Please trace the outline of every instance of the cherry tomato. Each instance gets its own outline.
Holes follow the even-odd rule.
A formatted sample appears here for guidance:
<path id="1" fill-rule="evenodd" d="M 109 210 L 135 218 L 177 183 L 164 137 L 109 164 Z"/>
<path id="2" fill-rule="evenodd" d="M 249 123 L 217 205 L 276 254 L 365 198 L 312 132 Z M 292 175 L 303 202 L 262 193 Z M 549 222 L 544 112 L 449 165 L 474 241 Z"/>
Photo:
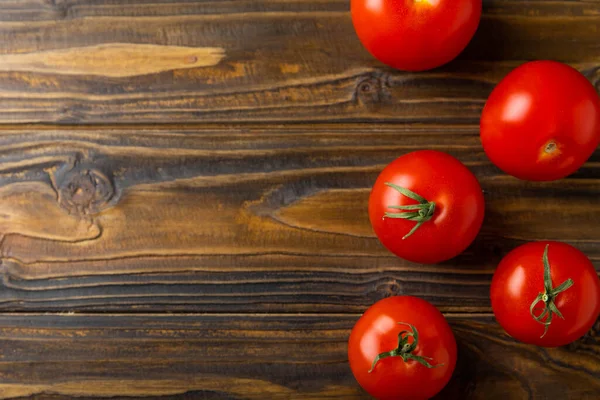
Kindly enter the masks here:
<path id="1" fill-rule="evenodd" d="M 351 332 L 348 345 L 348 356 L 351 369 L 358 383 L 370 394 L 378 399 L 427 399 L 440 392 L 449 381 L 456 365 L 457 349 L 455 338 L 445 318 L 434 306 L 422 299 L 410 296 L 393 296 L 379 301 L 370 307 L 357 322 Z"/>
<path id="2" fill-rule="evenodd" d="M 494 313 L 498 322 L 510 336 L 525 343 L 546 347 L 555 347 L 569 344 L 584 335 L 593 325 L 600 314 L 600 280 L 590 260 L 579 250 L 565 243 L 549 241 L 527 243 L 511 251 L 500 263 L 493 277 L 491 287 L 491 300 Z"/>
<path id="3" fill-rule="evenodd" d="M 386 167 L 378 177 L 372 189 L 369 200 L 369 215 L 372 226 L 377 236 L 384 246 L 398 256 L 410 261 L 422 263 L 436 263 L 455 257 L 468 247 L 479 232 L 484 216 L 484 200 L 482 190 L 475 176 L 459 161 L 448 154 L 438 151 L 425 150 L 414 152 L 401 156 Z"/>
<path id="4" fill-rule="evenodd" d="M 377 59 L 394 68 L 409 71 L 421 71 L 435 68 L 451 61 L 463 51 L 474 35 L 478 27 L 482 9 L 482 0 L 351 0 L 351 15 L 355 30 L 364 47 Z"/>
<path id="5" fill-rule="evenodd" d="M 581 73 L 567 65 L 552 61 L 535 61 L 524 64 L 510 72 L 495 88 L 486 102 L 481 118 L 480 134 L 484 150 L 492 162 L 505 172 L 523 180 L 542 181 L 556 180 L 571 174 L 581 167 L 592 154 L 600 142 L 600 99 L 594 87 Z"/>

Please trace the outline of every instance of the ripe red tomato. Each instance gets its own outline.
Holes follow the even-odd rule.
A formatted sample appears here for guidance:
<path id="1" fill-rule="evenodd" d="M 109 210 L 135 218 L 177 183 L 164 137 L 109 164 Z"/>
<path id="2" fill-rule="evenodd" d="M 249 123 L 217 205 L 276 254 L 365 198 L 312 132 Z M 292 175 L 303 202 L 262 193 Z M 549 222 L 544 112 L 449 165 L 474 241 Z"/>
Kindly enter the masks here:
<path id="1" fill-rule="evenodd" d="M 498 322 L 510 336 L 525 343 L 546 347 L 555 347 L 569 344 L 584 335 L 593 325 L 600 314 L 600 280 L 590 260 L 579 250 L 565 243 L 549 241 L 527 243 L 511 251 L 500 263 L 493 277 L 491 287 L 491 300 L 494 313 Z"/>
<path id="2" fill-rule="evenodd" d="M 482 9 L 482 0 L 351 0 L 351 15 L 355 30 L 364 47 L 377 59 L 394 68 L 410 71 L 420 71 L 435 68 L 451 61 L 462 52 L 474 35 L 478 27 Z"/>
<path id="3" fill-rule="evenodd" d="M 497 85 L 486 102 L 481 118 L 480 135 L 485 152 L 493 163 L 507 173 L 524 180 L 541 181 L 556 180 L 571 174 L 581 167 L 592 154 L 600 142 L 600 99 L 594 87 L 581 73 L 567 65 L 552 61 L 534 61 L 522 65 L 511 72 Z"/>
<path id="4" fill-rule="evenodd" d="M 469 246 L 479 232 L 484 216 L 484 197 L 480 186 L 474 175 L 459 161 L 448 154 L 438 151 L 425 150 L 414 152 L 401 156 L 386 167 L 378 177 L 372 189 L 369 201 L 369 215 L 372 226 L 381 243 L 397 256 L 414 262 L 427 263 L 435 263 L 447 260 L 459 254 Z"/>
<path id="5" fill-rule="evenodd" d="M 443 389 L 450 379 L 456 364 L 457 352 L 456 342 L 451 329 L 444 317 L 434 306 L 422 299 L 410 296 L 397 296 L 386 298 L 377 302 L 366 311 L 357 322 L 351 332 L 348 345 L 348 356 L 351 369 L 358 383 L 370 394 L 378 399 L 409 399 L 414 400 L 429 399 Z"/>

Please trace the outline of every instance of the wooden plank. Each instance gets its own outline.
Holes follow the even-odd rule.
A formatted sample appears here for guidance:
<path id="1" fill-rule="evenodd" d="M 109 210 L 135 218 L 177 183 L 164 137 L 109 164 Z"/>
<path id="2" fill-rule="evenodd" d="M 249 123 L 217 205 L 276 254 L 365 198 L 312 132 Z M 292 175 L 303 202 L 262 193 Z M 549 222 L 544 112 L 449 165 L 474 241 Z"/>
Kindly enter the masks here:
<path id="1" fill-rule="evenodd" d="M 5 310 L 66 311 L 319 312 L 360 312 L 379 298 L 398 293 L 422 296 L 447 312 L 489 312 L 489 282 L 500 257 L 524 241 L 544 239 L 564 240 L 582 249 L 600 267 L 600 217 L 598 198 L 600 191 L 600 151 L 577 173 L 565 180 L 547 183 L 523 182 L 505 175 L 488 162 L 480 146 L 476 126 L 337 124 L 325 125 L 172 127 L 168 129 L 148 127 L 97 129 L 39 127 L 34 130 L 0 129 L 0 246 L 1 268 L 0 307 Z M 441 149 L 461 159 L 478 177 L 486 194 L 487 212 L 481 235 L 466 253 L 441 265 L 427 266 L 405 262 L 385 250 L 371 232 L 367 211 L 368 192 L 380 170 L 397 156 L 420 148 Z"/>
<path id="2" fill-rule="evenodd" d="M 61 1 L 12 0 L 0 2 L 0 123 L 49 122 L 102 124 L 107 123 L 245 121 L 400 121 L 476 123 L 485 100 L 495 84 L 516 65 L 531 59 L 553 59 L 570 63 L 581 71 L 598 86 L 600 81 L 600 54 L 597 41 L 600 28 L 600 3 L 596 1 L 484 1 L 484 15 L 478 32 L 471 44 L 455 62 L 434 71 L 410 74 L 384 68 L 363 49 L 353 30 L 346 0 L 236 1 L 145 1 L 128 4 L 111 0 Z M 144 46 L 153 46 L 153 56 L 148 56 Z"/>
<path id="3" fill-rule="evenodd" d="M 77 397 L 159 398 L 270 399 L 369 399 L 356 383 L 347 364 L 347 337 L 358 315 L 69 315 L 27 315 L 0 315 L 0 398 L 39 399 L 59 399 Z M 600 344 L 597 334 L 592 334 L 568 348 L 543 349 L 518 343 L 507 336 L 487 317 L 449 315 L 459 347 L 459 360 L 452 380 L 438 399 L 595 399 L 600 395 Z"/>

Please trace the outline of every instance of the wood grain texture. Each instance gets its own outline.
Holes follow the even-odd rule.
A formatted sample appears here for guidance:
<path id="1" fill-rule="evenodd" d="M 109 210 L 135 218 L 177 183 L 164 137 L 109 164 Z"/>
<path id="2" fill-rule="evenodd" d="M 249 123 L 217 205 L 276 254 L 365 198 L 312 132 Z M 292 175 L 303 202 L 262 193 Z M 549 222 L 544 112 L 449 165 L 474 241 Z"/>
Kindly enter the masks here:
<path id="1" fill-rule="evenodd" d="M 458 123 L 476 123 L 485 100 L 495 84 L 515 66 L 532 59 L 553 59 L 566 62 L 579 69 L 598 87 L 600 83 L 600 54 L 598 40 L 600 28 L 600 8 L 597 1 L 484 1 L 484 14 L 478 32 L 470 45 L 456 61 L 434 71 L 410 74 L 390 70 L 373 59 L 361 46 L 351 25 L 348 0 L 206 1 L 142 1 L 128 4 L 112 1 L 11 1 L 0 2 L 0 60 L 19 60 L 0 70 L 0 122 L 107 123 L 245 121 L 406 121 Z M 136 76 L 139 68 L 129 66 L 126 79 L 114 75 L 117 66 L 132 61 L 125 55 L 114 56 L 114 67 L 99 75 L 93 63 L 82 60 L 84 48 L 88 60 L 103 59 L 101 48 L 119 45 L 128 46 L 146 45 L 195 49 L 222 48 L 223 58 L 217 63 L 214 54 L 208 62 L 189 65 L 180 59 L 167 62 L 168 68 L 148 68 L 143 76 Z M 58 54 L 63 67 L 30 68 L 45 63 L 49 54 Z"/>
<path id="2" fill-rule="evenodd" d="M 219 48 L 194 48 L 190 47 L 111 43 L 111 44 L 72 48 L 31 53 L 0 55 L 0 71 L 13 71 L 47 74 L 74 75 L 88 75 L 120 78 L 158 73 L 167 71 L 216 65 L 224 58 L 223 50 Z"/>
<path id="3" fill-rule="evenodd" d="M 395 294 L 420 295 L 447 312 L 489 312 L 489 282 L 499 259 L 514 247 L 529 240 L 554 239 L 569 242 L 581 249 L 600 267 L 600 217 L 598 199 L 600 192 L 600 153 L 596 153 L 579 172 L 565 180 L 548 183 L 525 182 L 506 176 L 489 163 L 480 146 L 476 126 L 406 126 L 338 124 L 303 126 L 213 126 L 161 129 L 145 127 L 102 129 L 68 129 L 0 130 L 0 248 L 2 275 L 0 307 L 8 311 L 30 310 L 41 311 L 339 312 L 361 312 L 379 298 Z M 385 250 L 372 233 L 367 214 L 368 192 L 380 170 L 394 158 L 419 148 L 442 149 L 461 159 L 478 177 L 485 192 L 487 211 L 481 235 L 466 253 L 442 265 L 430 266 L 407 263 Z"/>
<path id="4" fill-rule="evenodd" d="M 43 315 L 28 314 L 0 316 L 0 398 L 59 399 L 78 397 L 156 398 L 241 399 L 369 399 L 355 382 L 347 363 L 347 337 L 358 315 L 164 315 Z M 596 399 L 600 394 L 600 358 L 598 336 L 590 335 L 570 348 L 542 349 L 517 343 L 504 334 L 489 318 L 449 315 L 459 346 L 459 360 L 452 381 L 436 399 Z"/>
<path id="5" fill-rule="evenodd" d="M 490 314 L 489 283 L 497 263 L 510 249 L 529 240 L 554 239 L 571 243 L 586 253 L 600 272 L 600 151 L 570 178 L 550 183 L 523 182 L 502 174 L 484 155 L 478 136 L 479 113 L 493 86 L 515 66 L 532 59 L 554 59 L 575 66 L 600 90 L 600 0 L 485 0 L 481 26 L 469 47 L 454 62 L 430 72 L 404 73 L 383 67 L 362 48 L 351 25 L 348 0 L 138 0 L 3 0 L 0 6 L 0 399 L 114 398 L 119 399 L 367 399 L 348 370 L 346 342 L 352 325 L 366 308 L 383 297 L 399 294 L 419 295 L 446 312 L 459 343 L 459 361 L 454 377 L 437 399 L 465 400 L 600 399 L 600 324 L 581 340 L 564 348 L 542 349 L 517 343 L 502 332 Z M 381 168 L 398 156 L 417 149 L 442 149 L 459 158 L 476 174 L 486 194 L 486 218 L 480 236 L 464 254 L 441 265 L 426 266 L 405 262 L 387 252 L 372 234 L 367 215 L 368 192 Z"/>

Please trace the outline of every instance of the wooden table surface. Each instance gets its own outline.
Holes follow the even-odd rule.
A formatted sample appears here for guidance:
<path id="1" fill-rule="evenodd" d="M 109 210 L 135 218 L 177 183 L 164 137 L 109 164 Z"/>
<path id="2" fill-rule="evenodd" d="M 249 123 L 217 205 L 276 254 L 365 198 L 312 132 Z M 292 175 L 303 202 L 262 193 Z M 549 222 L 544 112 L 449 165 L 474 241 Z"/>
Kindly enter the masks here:
<path id="1" fill-rule="evenodd" d="M 530 59 L 554 59 L 575 66 L 600 89 L 600 0 L 484 0 L 484 15 L 476 37 L 456 61 L 434 71 L 407 74 L 384 67 L 363 50 L 352 29 L 348 0 L 231 0 L 227 1 L 149 0 L 2 0 L 0 8 L 0 397 L 25 399 L 112 398 L 213 399 L 366 399 L 347 366 L 346 343 L 351 327 L 363 311 L 378 299 L 397 294 L 418 295 L 438 306 L 450 320 L 460 346 L 456 374 L 438 399 L 600 399 L 600 323 L 583 339 L 565 348 L 543 349 L 514 342 L 494 322 L 488 296 L 490 280 L 500 258 L 517 245 L 534 239 L 561 239 L 583 250 L 600 270 L 600 150 L 570 178 L 550 183 L 521 182 L 500 172 L 487 159 L 478 140 L 478 121 L 483 104 L 496 83 L 512 69 Z M 381 168 L 401 154 L 422 148 L 447 150 L 473 169 L 486 193 L 487 215 L 480 236 L 466 253 L 441 265 L 426 266 L 408 263 L 388 253 L 372 234 L 366 211 L 369 190 Z"/>

